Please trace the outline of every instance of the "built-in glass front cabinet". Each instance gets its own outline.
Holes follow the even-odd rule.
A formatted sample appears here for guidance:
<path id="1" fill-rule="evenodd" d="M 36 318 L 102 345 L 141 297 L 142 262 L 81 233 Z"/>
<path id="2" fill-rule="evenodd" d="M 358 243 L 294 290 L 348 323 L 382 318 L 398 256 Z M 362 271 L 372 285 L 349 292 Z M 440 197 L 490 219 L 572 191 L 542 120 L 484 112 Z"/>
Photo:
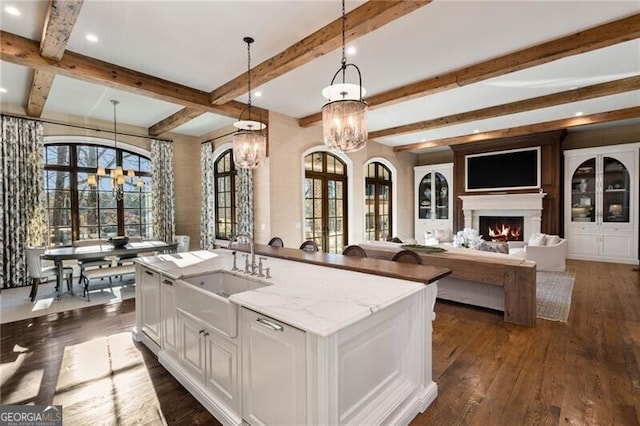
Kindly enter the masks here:
<path id="1" fill-rule="evenodd" d="M 415 213 L 416 220 L 415 227 L 415 238 L 419 243 L 424 244 L 427 233 L 435 235 L 435 231 L 438 229 L 451 231 L 452 227 L 452 170 L 453 166 L 452 163 L 443 164 L 428 166 L 419 166 L 414 168 L 416 197 L 415 200 L 416 204 Z"/>
<path id="2" fill-rule="evenodd" d="M 630 172 L 623 162 L 610 156 L 603 155 L 589 158 L 581 162 L 574 171 L 571 181 L 571 222 L 581 222 L 608 223 L 606 222 L 626 223 L 630 222 Z"/>

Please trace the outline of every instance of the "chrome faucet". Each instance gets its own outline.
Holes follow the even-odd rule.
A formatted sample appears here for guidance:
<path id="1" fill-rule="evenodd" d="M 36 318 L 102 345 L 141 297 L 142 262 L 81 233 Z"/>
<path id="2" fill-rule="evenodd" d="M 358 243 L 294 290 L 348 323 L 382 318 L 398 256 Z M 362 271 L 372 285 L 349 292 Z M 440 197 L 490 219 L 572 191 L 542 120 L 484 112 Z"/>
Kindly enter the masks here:
<path id="1" fill-rule="evenodd" d="M 254 242 L 252 236 L 248 234 L 240 233 L 230 238 L 229 247 L 230 249 L 234 241 L 237 245 L 239 239 L 242 238 L 246 239 L 249 243 L 250 247 L 250 254 L 251 258 L 249 267 L 245 267 L 245 273 L 253 275 L 256 275 L 256 271 L 257 267 L 255 260 L 255 253 Z"/>

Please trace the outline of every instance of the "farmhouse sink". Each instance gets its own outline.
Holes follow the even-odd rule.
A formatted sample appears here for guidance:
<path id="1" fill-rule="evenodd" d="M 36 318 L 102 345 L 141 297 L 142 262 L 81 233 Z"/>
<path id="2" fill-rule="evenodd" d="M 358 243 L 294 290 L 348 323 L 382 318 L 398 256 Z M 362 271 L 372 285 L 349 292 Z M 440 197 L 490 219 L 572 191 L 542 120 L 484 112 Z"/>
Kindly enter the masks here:
<path id="1" fill-rule="evenodd" d="M 237 305 L 228 300 L 230 295 L 260 288 L 269 284 L 250 277 L 235 274 L 225 271 L 218 272 L 205 274 L 181 279 L 177 281 L 176 302 L 176 307 L 200 320 L 205 324 L 230 337 L 237 337 Z"/>

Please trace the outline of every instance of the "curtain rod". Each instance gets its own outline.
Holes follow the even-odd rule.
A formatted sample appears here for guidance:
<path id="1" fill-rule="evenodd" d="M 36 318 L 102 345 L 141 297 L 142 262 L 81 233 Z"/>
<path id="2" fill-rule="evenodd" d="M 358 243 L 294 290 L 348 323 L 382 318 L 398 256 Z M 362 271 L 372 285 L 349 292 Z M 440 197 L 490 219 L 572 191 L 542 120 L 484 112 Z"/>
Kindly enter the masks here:
<path id="1" fill-rule="evenodd" d="M 34 121 L 44 122 L 45 123 L 76 128 L 95 131 L 100 132 L 104 132 L 114 134 L 114 131 L 73 124 L 70 124 L 57 121 L 39 118 L 34 118 L 15 114 L 5 113 L 1 113 L 1 115 L 11 117 Z M 170 142 L 173 143 L 173 140 L 148 136 L 134 134 L 121 132 L 115 132 L 116 135 L 121 135 L 125 136 L 141 138 L 146 139 L 152 139 Z"/>
<path id="2" fill-rule="evenodd" d="M 202 144 L 200 145 L 214 142 L 219 139 L 232 135 L 236 133 L 236 131 L 232 131 L 227 133 L 202 142 L 200 143 Z"/>

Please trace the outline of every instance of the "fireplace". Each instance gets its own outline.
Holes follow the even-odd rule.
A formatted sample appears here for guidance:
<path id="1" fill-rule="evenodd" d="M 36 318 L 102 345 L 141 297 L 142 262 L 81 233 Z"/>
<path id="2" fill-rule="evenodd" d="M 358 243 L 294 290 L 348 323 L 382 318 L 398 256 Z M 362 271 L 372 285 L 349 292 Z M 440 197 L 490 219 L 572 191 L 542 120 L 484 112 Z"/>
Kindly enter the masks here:
<path id="1" fill-rule="evenodd" d="M 520 216 L 479 216 L 479 231 L 485 241 L 503 242 L 508 241 L 524 241 L 524 235 L 523 231 L 524 225 L 524 217 Z"/>
<path id="2" fill-rule="evenodd" d="M 481 228 L 480 217 L 504 217 L 502 218 L 522 217 L 522 222 L 520 236 L 517 241 L 528 241 L 532 233 L 541 233 L 542 199 L 547 195 L 541 191 L 537 193 L 511 194 L 502 194 L 468 195 L 458 197 L 463 201 L 464 227 L 477 229 L 481 235 L 488 236 L 488 230 Z"/>

